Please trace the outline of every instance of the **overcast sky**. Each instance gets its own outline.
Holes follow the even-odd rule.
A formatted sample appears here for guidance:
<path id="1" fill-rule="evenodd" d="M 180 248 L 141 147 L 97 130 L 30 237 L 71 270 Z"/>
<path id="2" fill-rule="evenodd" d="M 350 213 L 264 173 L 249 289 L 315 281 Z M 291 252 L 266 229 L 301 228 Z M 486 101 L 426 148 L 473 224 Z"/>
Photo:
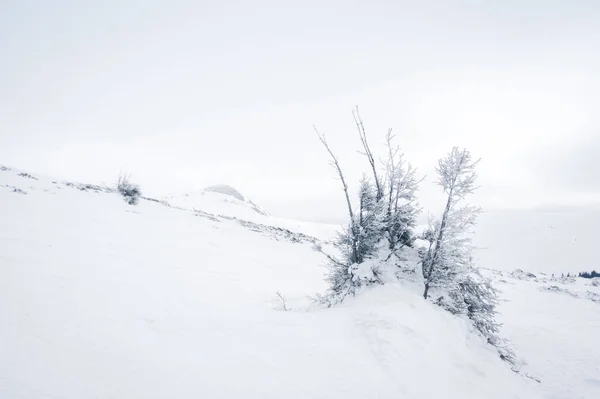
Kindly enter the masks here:
<path id="1" fill-rule="evenodd" d="M 600 1 L 313 1 L 290 2 L 278 1 L 21 1 L 0 0 L 0 163 L 59 178 L 113 183 L 121 170 L 129 171 L 146 192 L 156 195 L 192 191 L 214 183 L 228 183 L 277 215 L 324 221 L 338 220 L 344 213 L 342 193 L 311 125 L 315 124 L 326 136 L 353 182 L 367 166 L 356 152 L 359 142 L 351 115 L 352 106 L 359 105 L 372 145 L 378 152 L 388 127 L 392 127 L 407 158 L 427 177 L 422 186 L 422 202 L 427 209 L 438 204 L 440 192 L 433 184 L 435 161 L 454 145 L 467 147 L 481 159 L 479 203 L 487 209 L 600 203 Z"/>

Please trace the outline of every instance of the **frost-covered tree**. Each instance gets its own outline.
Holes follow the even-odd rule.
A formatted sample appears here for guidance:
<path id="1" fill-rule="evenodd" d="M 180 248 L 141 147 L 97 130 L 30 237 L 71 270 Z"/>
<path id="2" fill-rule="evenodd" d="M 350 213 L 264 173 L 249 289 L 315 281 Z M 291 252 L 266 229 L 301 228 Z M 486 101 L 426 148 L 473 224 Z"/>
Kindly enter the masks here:
<path id="1" fill-rule="evenodd" d="M 364 124 L 356 107 L 353 114 L 362 147 L 361 154 L 365 155 L 368 161 L 371 177 L 364 176 L 359 183 L 358 198 L 358 208 L 353 208 L 345 178 L 337 158 L 322 135 L 315 129 L 321 142 L 331 158 L 330 163 L 335 169 L 342 184 L 348 210 L 349 221 L 347 225 L 338 235 L 335 245 L 340 254 L 339 258 L 326 254 L 330 261 L 330 272 L 327 278 L 330 285 L 327 295 L 321 299 L 331 304 L 341 301 L 349 294 L 354 294 L 359 287 L 374 283 L 380 283 L 378 266 L 380 251 L 385 248 L 388 253 L 386 260 L 398 249 L 406 245 L 411 245 L 414 240 L 412 231 L 416 224 L 416 217 L 420 209 L 417 203 L 415 194 L 419 183 L 415 177 L 416 170 L 405 162 L 398 148 L 393 145 L 394 136 L 388 130 L 387 141 L 389 158 L 383 161 L 384 169 L 378 171 L 375 156 L 368 142 Z"/>
<path id="2" fill-rule="evenodd" d="M 377 189 L 366 176 L 363 176 L 359 188 L 359 205 L 357 226 L 358 228 L 358 257 L 355 263 L 362 263 L 365 259 L 376 251 L 378 243 L 380 242 L 384 233 L 387 228 L 386 221 L 386 207 L 384 201 L 377 199 Z"/>
<path id="3" fill-rule="evenodd" d="M 430 222 L 429 228 L 423 233 L 422 238 L 428 241 L 428 249 L 422 253 L 422 263 L 425 289 L 423 295 L 426 300 L 432 288 L 436 289 L 437 303 L 455 315 L 465 315 L 472 321 L 473 325 L 498 351 L 500 357 L 515 366 L 515 355 L 499 335 L 500 324 L 495 321 L 496 309 L 498 301 L 497 291 L 491 284 L 490 280 L 482 276 L 472 263 L 472 249 L 471 236 L 480 208 L 465 204 L 466 197 L 474 192 L 477 175 L 475 169 L 479 161 L 473 160 L 469 151 L 465 149 L 461 150 L 455 147 L 448 155 L 440 160 L 436 169 L 438 176 L 438 183 L 443 189 L 446 196 L 446 204 L 440 220 L 436 222 Z"/>
<path id="4" fill-rule="evenodd" d="M 416 171 L 411 164 L 406 162 L 398 146 L 394 145 L 395 136 L 391 133 L 393 129 L 389 129 L 386 136 L 387 160 L 383 161 L 384 168 L 383 179 L 381 178 L 382 174 L 378 173 L 374 155 L 368 142 L 363 120 L 360 115 L 358 107 L 353 110 L 353 116 L 362 146 L 361 153 L 367 158 L 372 174 L 372 179 L 375 190 L 375 198 L 381 209 L 386 208 L 385 228 L 381 231 L 386 233 L 390 251 L 405 245 L 411 245 L 414 240 L 412 232 L 416 224 L 416 218 L 421 209 L 417 204 L 416 193 L 420 180 L 416 180 Z"/>
<path id="5" fill-rule="evenodd" d="M 471 253 L 471 232 L 480 209 L 464 204 L 465 197 L 473 192 L 475 188 L 476 175 L 475 168 L 479 161 L 473 161 L 470 153 L 467 149 L 460 150 L 455 146 L 447 156 L 439 160 L 436 170 L 438 177 L 438 182 L 446 195 L 446 204 L 440 221 L 434 225 L 430 225 L 429 230 L 426 234 L 429 239 L 429 247 L 422 261 L 425 288 L 423 296 L 427 300 L 431 286 L 446 287 L 455 283 L 458 277 L 466 268 L 470 267 Z"/>
<path id="6" fill-rule="evenodd" d="M 418 204 L 416 196 L 416 192 L 421 181 L 416 178 L 416 169 L 409 163 L 404 160 L 404 154 L 400 153 L 400 148 L 392 143 L 395 137 L 389 128 L 386 138 L 386 145 L 388 152 L 388 158 L 385 164 L 385 172 L 386 180 L 384 186 L 385 190 L 386 214 L 386 230 L 390 250 L 394 250 L 405 245 L 411 246 L 415 238 L 412 233 L 416 225 L 416 219 L 421 210 Z"/>
<path id="7" fill-rule="evenodd" d="M 347 295 L 354 295 L 359 288 L 366 284 L 379 282 L 375 273 L 364 273 L 364 268 L 360 266 L 374 253 L 384 228 L 384 212 L 380 202 L 376 198 L 376 190 L 368 179 L 364 177 L 361 182 L 358 195 L 359 199 L 359 206 L 357 210 L 353 208 L 345 178 L 338 159 L 329 146 L 324 136 L 317 131 L 318 136 L 331 158 L 330 163 L 335 169 L 341 182 L 345 197 L 348 211 L 349 221 L 346 227 L 338 233 L 334 244 L 340 255 L 336 257 L 329 254 L 325 254 L 329 260 L 329 272 L 327 279 L 329 286 L 327 294 L 317 298 L 322 302 L 330 304 L 340 303 Z"/>

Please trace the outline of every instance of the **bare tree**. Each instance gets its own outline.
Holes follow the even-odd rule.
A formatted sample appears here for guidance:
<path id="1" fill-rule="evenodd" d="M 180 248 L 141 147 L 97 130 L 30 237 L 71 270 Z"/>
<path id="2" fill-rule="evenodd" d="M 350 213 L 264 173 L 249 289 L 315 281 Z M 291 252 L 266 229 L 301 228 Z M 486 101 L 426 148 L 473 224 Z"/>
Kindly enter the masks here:
<path id="1" fill-rule="evenodd" d="M 350 218 L 354 218 L 351 201 L 348 192 L 348 187 L 347 185 L 337 157 L 330 148 L 324 136 L 317 130 L 316 126 L 313 126 L 315 131 L 317 134 L 319 139 L 324 146 L 331 157 L 329 164 L 335 168 L 341 181 L 345 195 L 349 214 Z"/>
<path id="2" fill-rule="evenodd" d="M 389 217 L 391 214 L 394 195 L 394 184 L 393 182 L 397 173 L 397 167 L 396 158 L 400 152 L 400 148 L 398 146 L 394 146 L 393 142 L 394 136 L 391 127 L 386 134 L 386 144 L 388 152 L 388 159 L 385 164 L 386 168 L 386 177 L 388 201 L 388 208 L 387 212 Z"/>
<path id="3" fill-rule="evenodd" d="M 342 184 L 342 187 L 344 192 L 351 224 L 350 228 L 353 236 L 352 243 L 352 251 L 354 259 L 357 259 L 358 255 L 357 245 L 356 238 L 356 231 L 354 215 L 352 204 L 350 198 L 348 191 L 348 187 L 338 160 L 337 156 L 333 152 L 326 141 L 325 136 L 321 134 L 315 126 L 313 127 L 319 139 L 324 146 L 331 158 L 329 162 L 330 165 L 335 168 L 336 171 Z"/>
<path id="4" fill-rule="evenodd" d="M 281 309 L 285 311 L 289 311 L 290 309 L 287 307 L 286 300 L 285 296 L 279 291 L 275 291 L 277 296 L 280 300 L 282 304 L 282 308 Z"/>

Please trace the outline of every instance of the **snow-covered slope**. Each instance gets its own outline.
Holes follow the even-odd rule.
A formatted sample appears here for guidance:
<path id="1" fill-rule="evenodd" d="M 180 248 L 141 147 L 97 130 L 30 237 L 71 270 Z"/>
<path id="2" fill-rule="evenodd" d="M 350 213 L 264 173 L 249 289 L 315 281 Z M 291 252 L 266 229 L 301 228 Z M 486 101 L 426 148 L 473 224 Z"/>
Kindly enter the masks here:
<path id="1" fill-rule="evenodd" d="M 492 275 L 505 300 L 500 305 L 498 318 L 503 324 L 503 334 L 510 339 L 517 352 L 526 362 L 522 369 L 526 373 L 532 374 L 541 381 L 547 398 L 583 399 L 600 398 L 600 348 L 598 341 L 600 334 L 600 279 L 564 278 L 553 278 L 547 275 L 528 273 L 518 270 L 511 272 L 487 271 Z"/>
<path id="2" fill-rule="evenodd" d="M 296 231 L 326 240 L 333 239 L 335 232 L 340 226 L 290 220 L 271 216 L 268 211 L 261 207 L 232 187 L 227 185 L 217 185 L 208 187 L 203 190 L 189 193 L 177 196 L 168 196 L 163 199 L 173 206 L 189 210 L 196 210 L 226 217 L 232 217 L 266 225 L 275 226 Z"/>
<path id="3" fill-rule="evenodd" d="M 173 205 L 189 209 L 200 209 L 209 213 L 225 215 L 235 215 L 242 216 L 246 218 L 253 218 L 257 216 L 269 216 L 269 213 L 249 199 L 244 197 L 241 193 L 231 186 L 225 185 L 214 185 L 206 188 L 200 191 L 188 193 L 178 196 L 171 196 L 164 198 Z"/>
<path id="4" fill-rule="evenodd" d="M 527 371 L 543 379 L 541 384 L 513 372 L 464 321 L 421 299 L 421 287 L 407 280 L 369 290 L 336 308 L 325 309 L 312 304 L 308 296 L 324 290 L 322 254 L 314 250 L 314 238 L 278 227 L 170 207 L 155 201 L 145 200 L 132 207 L 111 190 L 18 175 L 19 171 L 3 170 L 0 176 L 0 343 L 0 397 L 7 398 L 344 398 L 584 398 L 595 393 L 593 380 L 584 385 L 579 378 L 559 391 L 560 382 L 578 370 L 574 361 L 565 363 L 570 371 L 563 377 L 552 366 L 570 356 L 562 347 L 553 352 L 543 342 L 524 348 L 535 331 L 552 337 L 547 342 L 555 345 L 554 324 L 532 323 L 519 330 L 521 311 L 505 307 L 507 329 L 524 354 L 538 356 Z M 589 335 L 599 314 L 589 307 L 575 326 L 563 326 L 560 335 L 570 334 L 574 356 L 584 356 L 574 331 L 586 330 Z M 282 292 L 291 311 L 283 311 L 275 292 Z M 593 353 L 580 364 L 595 367 Z M 572 311 L 567 304 L 556 308 L 561 315 Z M 535 295 L 557 295 L 536 290 Z M 594 370 L 582 370 L 590 376 Z"/>

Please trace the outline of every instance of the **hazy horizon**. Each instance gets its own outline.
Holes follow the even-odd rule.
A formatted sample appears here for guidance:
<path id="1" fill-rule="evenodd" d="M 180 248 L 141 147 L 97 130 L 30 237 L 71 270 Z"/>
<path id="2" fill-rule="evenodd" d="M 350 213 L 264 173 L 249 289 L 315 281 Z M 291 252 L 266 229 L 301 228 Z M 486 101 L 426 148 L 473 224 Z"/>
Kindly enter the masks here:
<path id="1" fill-rule="evenodd" d="M 357 151 L 359 143 L 350 111 L 359 104 L 372 146 L 381 155 L 386 129 L 393 128 L 405 156 L 426 176 L 419 196 L 425 212 L 436 210 L 441 195 L 433 177 L 436 161 L 455 145 L 468 148 L 482 160 L 479 170 L 481 188 L 474 200 L 485 209 L 510 209 L 584 206 L 600 203 L 600 181 L 595 174 L 600 165 L 600 52 L 600 2 L 530 1 L 516 2 L 373 2 L 366 5 L 343 2 L 308 2 L 285 6 L 278 2 L 125 2 L 11 1 L 0 6 L 0 48 L 6 60 L 0 66 L 0 163 L 64 179 L 114 183 L 120 171 L 128 171 L 147 193 L 159 195 L 197 190 L 214 183 L 229 184 L 277 216 L 319 221 L 342 220 L 345 201 L 325 153 L 312 128 L 313 123 L 326 135 L 354 187 L 366 164 Z"/>

